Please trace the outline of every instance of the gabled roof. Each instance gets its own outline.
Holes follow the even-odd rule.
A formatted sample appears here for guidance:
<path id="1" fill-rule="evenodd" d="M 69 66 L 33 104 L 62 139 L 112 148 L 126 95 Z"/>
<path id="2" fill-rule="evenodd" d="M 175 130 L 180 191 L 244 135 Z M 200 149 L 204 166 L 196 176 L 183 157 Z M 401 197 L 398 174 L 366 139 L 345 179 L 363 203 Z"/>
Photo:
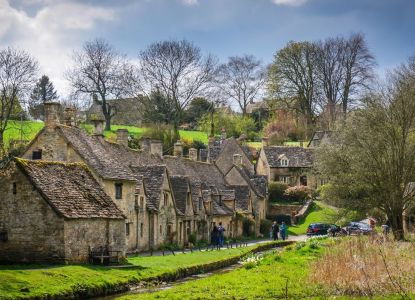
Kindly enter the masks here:
<path id="1" fill-rule="evenodd" d="M 212 214 L 215 215 L 219 215 L 223 216 L 223 215 L 227 216 L 229 215 L 233 215 L 233 211 L 226 206 L 225 204 L 221 204 L 216 201 L 212 201 Z"/>
<path id="2" fill-rule="evenodd" d="M 236 147 L 237 147 L 241 148 L 244 153 L 248 158 L 251 162 L 253 158 L 251 151 L 247 145 L 240 145 L 238 141 L 235 138 L 231 137 L 231 138 L 220 140 L 214 140 L 216 141 L 212 145 L 208 146 L 208 157 L 210 161 L 211 162 L 215 161 L 218 159 L 221 154 L 223 150 L 229 147 L 231 151 Z M 232 160 L 232 155 L 235 153 L 231 153 L 230 157 L 228 158 Z"/>
<path id="3" fill-rule="evenodd" d="M 150 165 L 148 166 L 138 166 L 130 167 L 136 176 L 142 176 L 146 194 L 147 202 L 147 207 L 151 210 L 157 211 L 159 207 L 160 203 L 161 194 L 164 180 L 164 176 L 166 172 L 166 165 Z"/>
<path id="4" fill-rule="evenodd" d="M 267 147 L 263 147 L 261 151 L 263 151 L 267 159 L 268 163 L 271 168 L 278 168 L 282 167 L 280 163 L 280 159 L 281 155 L 285 155 L 285 157 L 289 159 L 288 168 L 309 168 L 313 166 L 314 160 L 314 153 L 313 149 L 300 147 L 273 146 L 269 146 Z"/>
<path id="5" fill-rule="evenodd" d="M 107 142 L 102 137 L 88 135 L 84 130 L 74 127 L 60 125 L 56 128 L 63 137 L 76 151 L 86 162 L 86 163 L 104 179 L 127 180 L 134 180 L 136 179 L 129 166 L 137 166 L 149 164 L 160 164 L 161 160 L 156 156 L 140 151 L 133 150 L 118 144 Z"/>
<path id="6" fill-rule="evenodd" d="M 79 163 L 64 163 L 15 159 L 17 165 L 29 179 L 35 187 L 55 211 L 60 215 L 66 218 L 97 218 L 124 219 L 122 212 L 116 206 L 111 199 L 105 192 L 102 187 L 94 178 L 85 164 Z"/>
<path id="7" fill-rule="evenodd" d="M 183 215 L 185 215 L 186 211 L 187 199 L 187 194 L 189 190 L 189 185 L 187 176 L 184 176 L 177 175 L 173 176 L 170 176 L 170 181 L 176 205 L 177 210 Z"/>
<path id="8" fill-rule="evenodd" d="M 240 174 L 244 179 L 246 183 L 250 186 L 254 193 L 260 197 L 265 197 L 266 195 L 266 191 L 267 181 L 265 176 L 251 174 L 251 172 L 244 166 L 240 166 L 234 165 L 233 168 L 235 168 Z"/>
<path id="9" fill-rule="evenodd" d="M 235 198 L 235 203 L 236 209 L 244 212 L 248 212 L 249 210 L 249 187 L 247 186 L 229 186 L 234 190 Z"/>

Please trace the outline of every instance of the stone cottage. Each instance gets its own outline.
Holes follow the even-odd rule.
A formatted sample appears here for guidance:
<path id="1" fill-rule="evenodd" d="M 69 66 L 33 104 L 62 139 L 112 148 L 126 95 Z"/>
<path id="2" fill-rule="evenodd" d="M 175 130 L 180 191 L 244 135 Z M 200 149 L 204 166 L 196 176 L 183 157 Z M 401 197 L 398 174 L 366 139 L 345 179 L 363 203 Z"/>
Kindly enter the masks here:
<path id="1" fill-rule="evenodd" d="M 125 255 L 126 246 L 125 241 L 125 217 L 95 179 L 85 164 L 79 163 L 67 163 L 36 161 L 16 159 L 0 171 L 0 262 L 44 262 L 65 263 L 84 262 L 88 261 L 90 248 L 108 247 L 112 250 L 120 251 L 121 256 Z"/>
<path id="2" fill-rule="evenodd" d="M 256 166 L 256 173 L 262 175 L 266 175 L 269 181 L 276 181 L 285 183 L 292 186 L 301 185 L 308 186 L 312 188 L 316 188 L 316 180 L 312 173 L 312 169 L 314 161 L 314 150 L 310 148 L 278 146 L 268 146 L 264 145 L 260 151 Z"/>

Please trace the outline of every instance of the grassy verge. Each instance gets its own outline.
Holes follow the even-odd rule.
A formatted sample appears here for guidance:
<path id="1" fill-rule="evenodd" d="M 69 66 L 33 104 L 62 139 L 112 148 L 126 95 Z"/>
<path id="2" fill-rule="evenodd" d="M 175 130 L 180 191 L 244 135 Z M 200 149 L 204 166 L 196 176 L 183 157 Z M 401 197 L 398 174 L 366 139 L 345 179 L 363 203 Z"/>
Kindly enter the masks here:
<path id="1" fill-rule="evenodd" d="M 207 264 L 217 263 L 232 259 L 236 259 L 262 246 L 261 245 L 242 248 L 203 252 L 198 251 L 193 253 L 164 256 L 144 257 L 136 256 L 128 259 L 129 265 L 120 268 L 114 267 L 106 267 L 86 265 L 50 266 L 35 265 L 29 266 L 0 266 L 0 299 L 33 298 L 66 298 L 76 296 L 81 297 L 99 295 L 124 289 L 130 284 L 135 284 L 141 281 L 149 281 L 159 278 L 163 279 L 173 278 L 190 271 L 204 271 L 196 266 Z"/>
<path id="2" fill-rule="evenodd" d="M 307 284 L 307 280 L 310 270 L 310 262 L 316 260 L 322 253 L 323 246 L 316 242 L 300 243 L 299 246 L 289 246 L 290 249 L 268 255 L 254 264 L 250 263 L 241 268 L 225 274 L 215 275 L 207 278 L 185 283 L 163 291 L 147 294 L 125 296 L 121 299 L 287 299 L 298 299 L 312 296 L 316 297 L 321 296 L 325 293 L 318 285 L 311 285 Z"/>
<path id="3" fill-rule="evenodd" d="M 334 222 L 337 214 L 334 210 L 323 203 L 318 201 L 315 201 L 310 211 L 304 219 L 300 221 L 297 225 L 291 226 L 289 228 L 288 234 L 297 235 L 306 234 L 307 227 L 311 223 L 322 222 L 326 222 L 330 223 Z"/>

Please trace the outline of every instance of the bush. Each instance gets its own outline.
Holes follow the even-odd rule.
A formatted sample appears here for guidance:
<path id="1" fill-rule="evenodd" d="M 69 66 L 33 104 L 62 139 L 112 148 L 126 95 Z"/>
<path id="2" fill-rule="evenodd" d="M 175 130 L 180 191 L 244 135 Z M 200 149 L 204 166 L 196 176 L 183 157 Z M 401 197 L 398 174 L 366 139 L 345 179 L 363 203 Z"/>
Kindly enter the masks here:
<path id="1" fill-rule="evenodd" d="M 267 219 L 262 219 L 260 222 L 260 233 L 266 236 L 269 234 L 270 229 L 272 225 L 272 221 Z"/>
<path id="2" fill-rule="evenodd" d="M 285 195 L 287 200 L 293 202 L 298 202 L 303 203 L 308 199 L 311 197 L 311 191 L 308 187 L 304 186 L 295 186 L 293 187 L 289 187 L 289 188 L 285 190 L 284 195 Z"/>
<path id="3" fill-rule="evenodd" d="M 252 230 L 255 223 L 254 221 L 248 218 L 244 218 L 242 221 L 243 225 L 243 235 L 247 237 L 249 236 L 253 236 L 255 234 L 254 230 Z"/>
<path id="4" fill-rule="evenodd" d="M 269 185 L 268 189 L 269 191 L 269 200 L 273 202 L 282 201 L 286 200 L 285 190 L 286 191 L 288 187 L 288 185 L 283 183 L 277 182 L 270 182 Z"/>
<path id="5" fill-rule="evenodd" d="M 194 232 L 190 234 L 188 239 L 190 243 L 192 243 L 194 246 L 197 242 L 197 239 L 196 232 Z"/>

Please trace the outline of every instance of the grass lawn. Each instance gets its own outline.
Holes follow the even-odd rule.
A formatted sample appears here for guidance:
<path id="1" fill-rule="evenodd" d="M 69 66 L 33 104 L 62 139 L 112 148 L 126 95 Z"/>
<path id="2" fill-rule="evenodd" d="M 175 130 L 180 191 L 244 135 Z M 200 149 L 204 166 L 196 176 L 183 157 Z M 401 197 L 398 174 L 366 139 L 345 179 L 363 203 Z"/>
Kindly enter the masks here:
<path id="1" fill-rule="evenodd" d="M 102 288 L 130 282 L 136 282 L 169 273 L 174 274 L 178 269 L 193 266 L 224 260 L 244 254 L 256 247 L 254 245 L 249 247 L 216 251 L 201 252 L 197 251 L 192 253 L 164 256 L 144 257 L 136 256 L 128 259 L 129 266 L 121 268 L 84 265 L 67 265 L 43 266 L 39 265 L 21 266 L 14 265 L 10 266 L 5 265 L 0 267 L 0 299 L 7 299 L 39 297 L 45 297 L 48 295 L 60 295 L 69 294 L 75 291 L 81 291 L 91 287 L 99 289 Z"/>
<path id="2" fill-rule="evenodd" d="M 22 139 L 28 141 L 32 139 L 43 127 L 43 122 L 31 121 L 9 121 L 8 126 L 5 132 L 5 142 L 6 148 L 9 144 L 9 139 L 15 139 L 19 140 Z M 122 128 L 128 129 L 129 133 L 137 137 L 139 137 L 143 135 L 145 131 L 145 128 L 135 127 L 136 126 L 116 125 L 111 125 L 111 131 L 105 131 L 104 134 L 106 138 L 110 140 L 115 141 L 116 137 L 116 133 L 117 129 Z M 208 136 L 205 132 L 197 131 L 193 131 L 181 130 L 179 131 L 181 138 L 189 140 L 197 140 L 201 141 L 207 145 L 208 140 Z M 86 129 L 91 134 L 93 130 L 93 125 L 89 124 L 86 124 L 81 126 Z"/>
<path id="3" fill-rule="evenodd" d="M 305 234 L 308 226 L 310 223 L 323 222 L 334 222 L 335 220 L 336 214 L 335 210 L 334 210 L 323 203 L 318 201 L 315 201 L 310 211 L 305 218 L 299 224 L 289 227 L 288 234 L 297 235 Z"/>
<path id="4" fill-rule="evenodd" d="M 318 242 L 314 241 L 288 247 L 280 253 L 278 252 L 268 255 L 255 266 L 245 266 L 241 268 L 225 274 L 214 275 L 207 278 L 181 284 L 170 289 L 153 293 L 137 295 L 131 295 L 122 297 L 121 299 L 286 299 L 298 299 L 311 296 L 323 296 L 324 291 L 316 285 L 307 284 L 308 275 L 310 270 L 310 262 L 314 261 L 323 251 L 322 242 Z M 327 239 L 327 243 L 332 242 Z"/>

